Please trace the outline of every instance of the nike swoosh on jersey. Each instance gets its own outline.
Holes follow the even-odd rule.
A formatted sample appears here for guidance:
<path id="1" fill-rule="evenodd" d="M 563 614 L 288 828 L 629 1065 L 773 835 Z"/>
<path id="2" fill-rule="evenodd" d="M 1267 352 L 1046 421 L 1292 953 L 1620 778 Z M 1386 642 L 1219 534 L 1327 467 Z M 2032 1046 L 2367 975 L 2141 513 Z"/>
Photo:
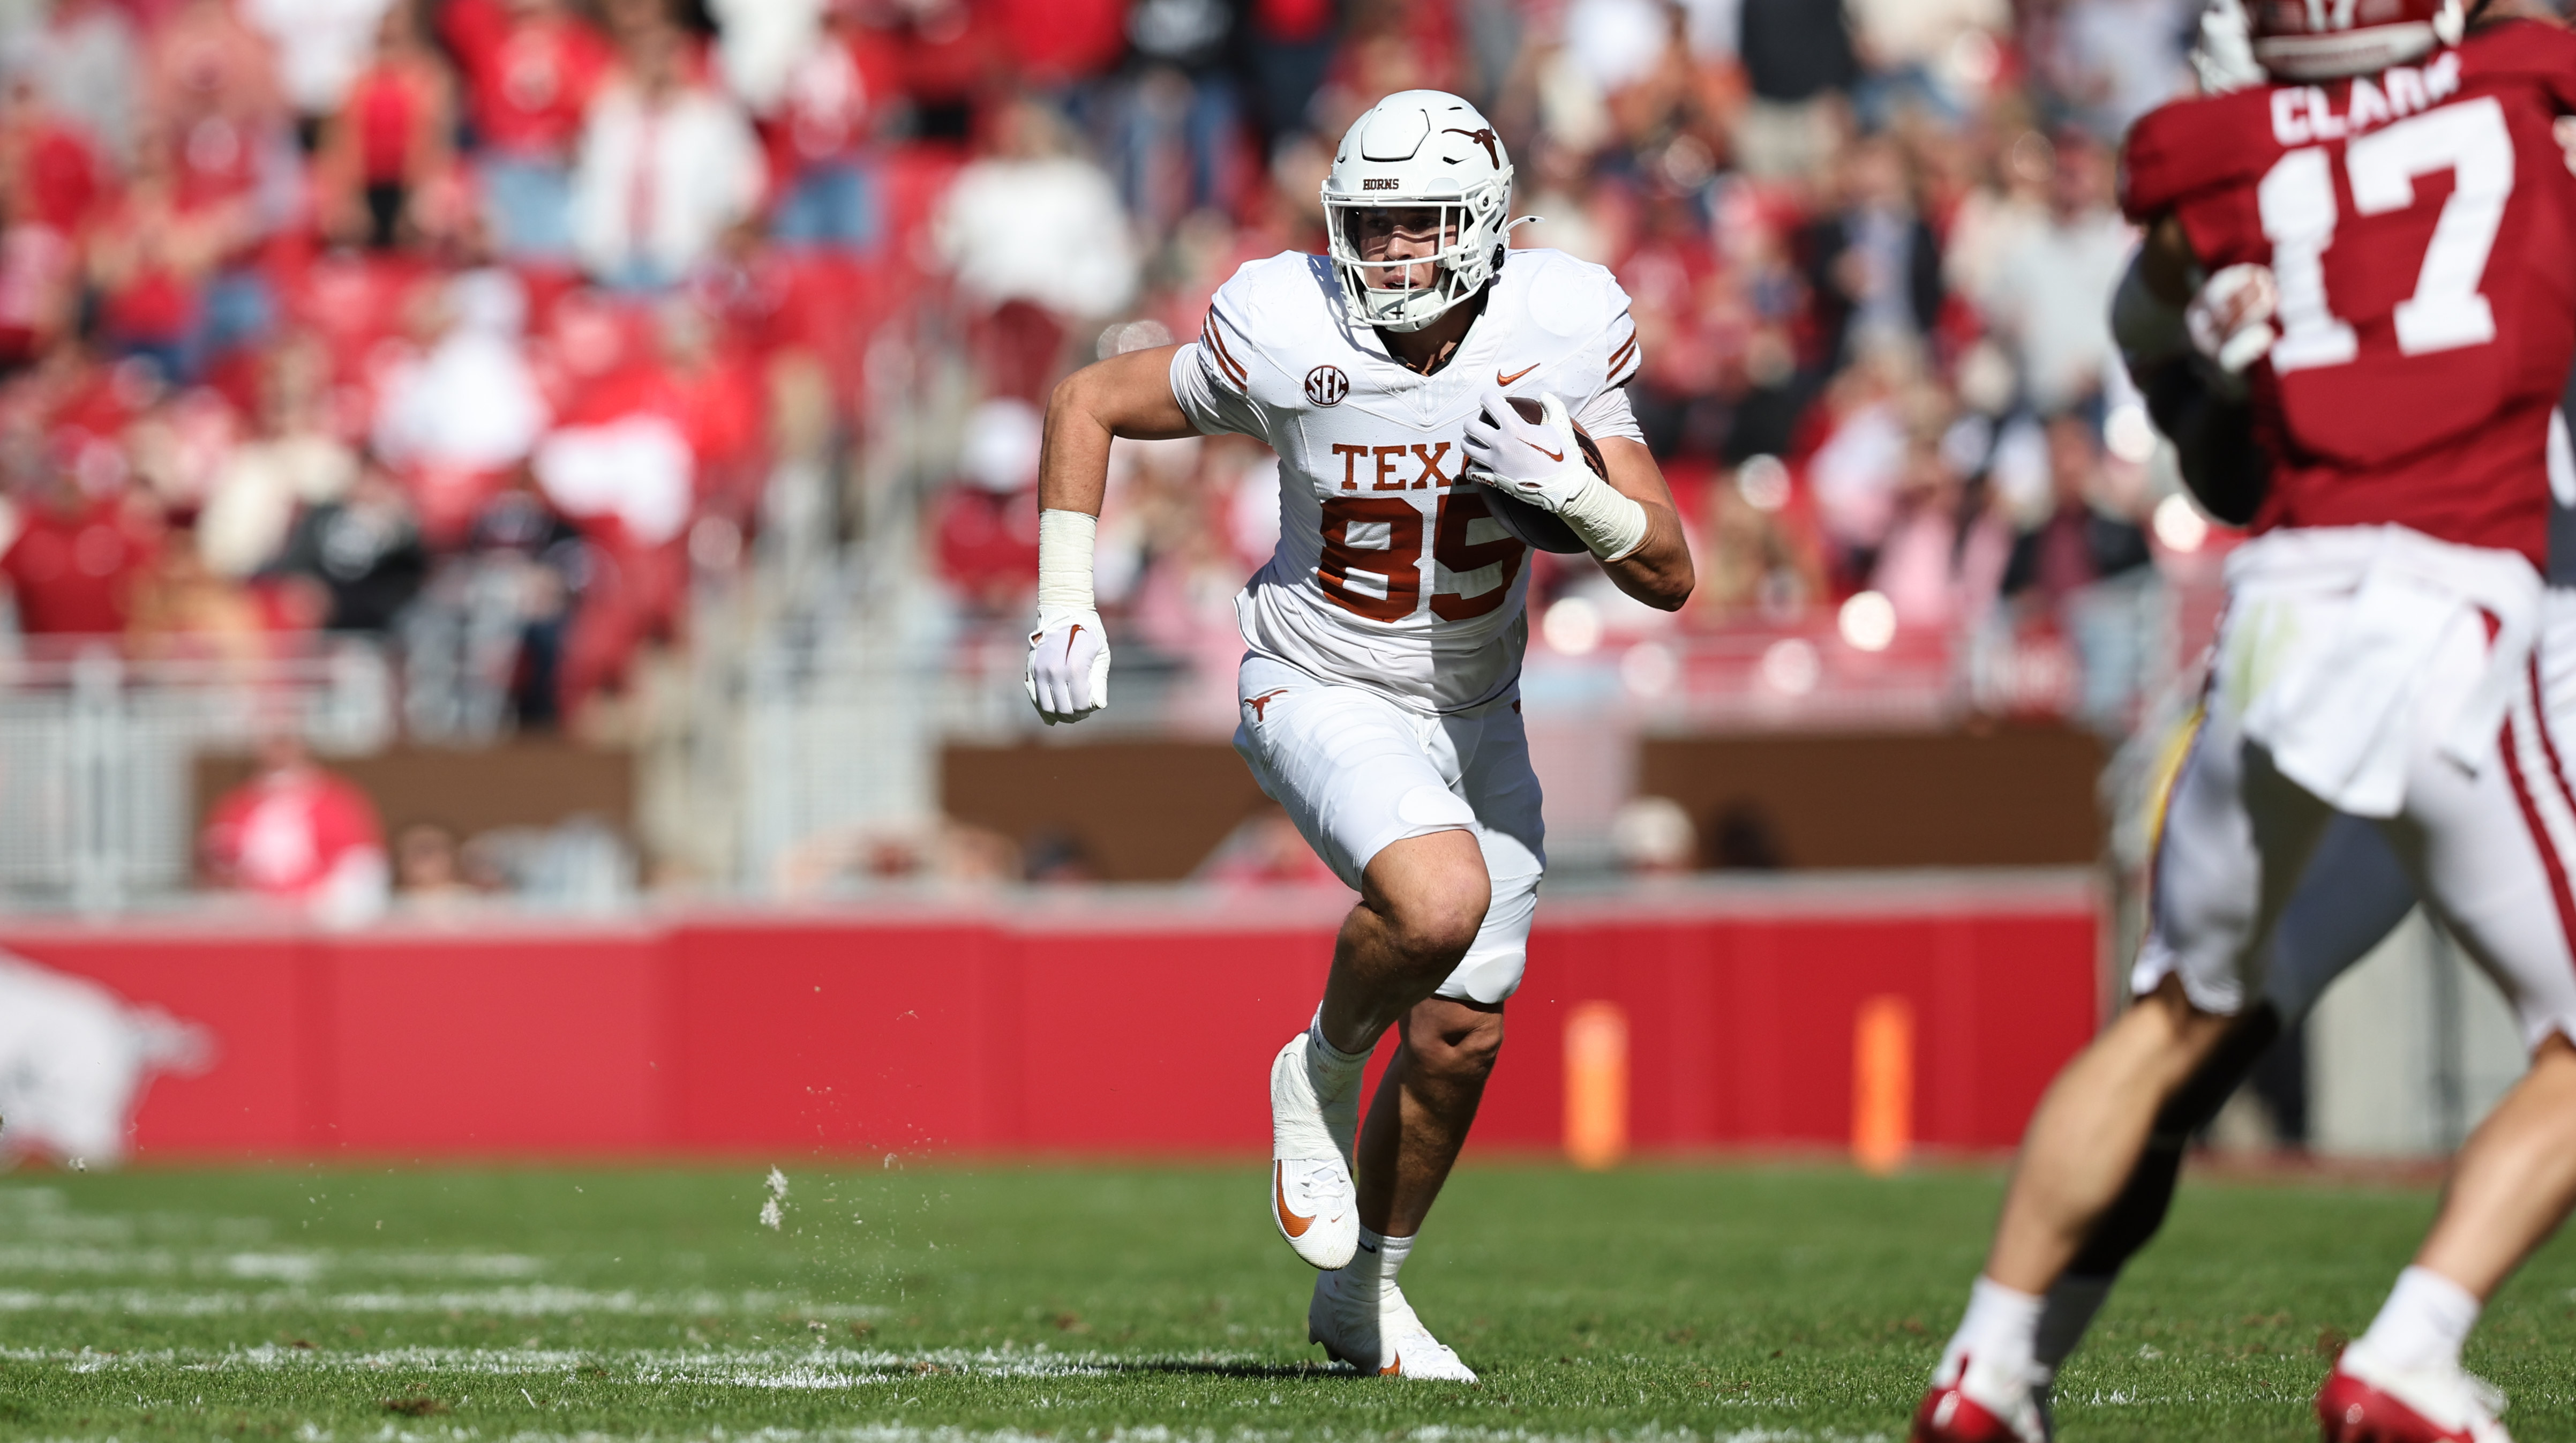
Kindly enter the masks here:
<path id="1" fill-rule="evenodd" d="M 1505 376 L 1498 368 L 1497 375 L 1497 385 L 1502 386 L 1508 386 L 1537 369 L 1540 363 L 1534 363 L 1518 371 Z"/>
<path id="2" fill-rule="evenodd" d="M 1285 1200 L 1284 1189 L 1284 1164 L 1274 1162 L 1274 1187 L 1276 1212 L 1283 1228 L 1290 1238 L 1301 1237 L 1312 1225 L 1315 1219 L 1311 1216 L 1302 1216 L 1292 1213 Z"/>

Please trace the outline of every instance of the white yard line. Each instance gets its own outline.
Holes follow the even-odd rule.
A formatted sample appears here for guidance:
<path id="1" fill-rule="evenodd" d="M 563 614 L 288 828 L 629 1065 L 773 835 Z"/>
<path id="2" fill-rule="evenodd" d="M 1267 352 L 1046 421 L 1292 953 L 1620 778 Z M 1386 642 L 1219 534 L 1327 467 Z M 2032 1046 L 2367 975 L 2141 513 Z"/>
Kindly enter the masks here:
<path id="1" fill-rule="evenodd" d="M 194 1317 L 305 1310 L 365 1314 L 425 1314 L 452 1313 L 524 1317 L 587 1314 L 690 1317 L 750 1314 L 783 1314 L 819 1320 L 858 1320 L 884 1316 L 887 1310 L 877 1306 L 819 1302 L 764 1292 L 639 1293 L 633 1290 L 601 1291 L 566 1287 L 532 1286 L 426 1292 L 387 1290 L 327 1294 L 294 1287 L 265 1290 L 183 1292 L 134 1288 L 45 1291 L 0 1288 L 0 1313 L 76 1312 L 141 1316 Z"/>

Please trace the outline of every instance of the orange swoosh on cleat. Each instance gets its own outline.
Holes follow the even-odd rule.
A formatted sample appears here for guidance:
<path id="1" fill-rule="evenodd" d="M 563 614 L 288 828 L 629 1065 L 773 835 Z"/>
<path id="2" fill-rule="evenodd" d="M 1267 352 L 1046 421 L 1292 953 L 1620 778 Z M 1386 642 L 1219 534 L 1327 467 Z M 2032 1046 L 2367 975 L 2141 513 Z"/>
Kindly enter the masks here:
<path id="1" fill-rule="evenodd" d="M 1379 1369 L 1379 1376 L 1401 1376 L 1401 1362 L 1400 1357 L 1396 1360 Z"/>
<path id="2" fill-rule="evenodd" d="M 1275 1209 L 1282 1228 L 1291 1239 L 1301 1237 L 1312 1225 L 1315 1219 L 1311 1216 L 1300 1216 L 1293 1213 L 1286 1204 L 1284 1193 L 1284 1165 L 1274 1161 L 1274 1181 Z"/>
<path id="3" fill-rule="evenodd" d="M 1507 387 L 1539 367 L 1537 362 L 1518 371 L 1507 375 L 1502 374 L 1498 368 L 1496 384 Z"/>

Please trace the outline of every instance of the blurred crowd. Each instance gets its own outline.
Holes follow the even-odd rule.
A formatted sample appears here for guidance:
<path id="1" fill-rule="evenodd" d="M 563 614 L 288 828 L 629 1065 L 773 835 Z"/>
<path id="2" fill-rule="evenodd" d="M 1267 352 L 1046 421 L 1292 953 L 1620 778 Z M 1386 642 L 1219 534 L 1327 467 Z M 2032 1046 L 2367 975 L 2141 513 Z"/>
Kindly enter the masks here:
<path id="1" fill-rule="evenodd" d="M 915 394 L 886 380 L 940 370 L 966 378 L 922 525 L 921 561 L 970 625 L 1021 626 L 1033 580 L 1037 409 L 1055 378 L 1090 358 L 1194 334 L 1209 294 L 1246 258 L 1321 245 L 1316 189 L 1340 130 L 1377 95 L 1417 85 L 1464 92 L 1497 120 L 1519 168 L 1524 244 L 1556 246 L 1613 267 L 1634 299 L 1648 360 L 1633 401 L 1696 530 L 1703 582 L 1686 627 L 1799 617 L 1875 592 L 1900 635 L 2035 628 L 2087 649 L 2101 598 L 2152 573 L 2153 439 L 2112 358 L 2104 304 L 2133 240 L 2111 205 L 2114 145 L 2129 120 L 2180 88 L 2195 0 L 460 0 L 7 0 L 0 4 L 0 571 L 21 636 L 120 635 L 135 654 L 260 654 L 327 630 L 383 634 L 413 655 L 411 674 L 483 674 L 519 727 L 551 727 L 620 692 L 645 648 L 684 644 L 689 587 L 742 564 L 784 466 L 818 461 L 833 474 Z M 1227 599 L 1276 534 L 1273 461 L 1255 445 L 1223 439 L 1121 446 L 1101 552 L 1102 594 L 1136 655 L 1225 666 L 1237 648 Z M 1594 584 L 1587 568 L 1549 568 L 1538 604 Z M 862 507 L 796 514 L 845 538 Z M 2129 699 L 2082 694 L 2069 708 L 2114 716 Z"/>

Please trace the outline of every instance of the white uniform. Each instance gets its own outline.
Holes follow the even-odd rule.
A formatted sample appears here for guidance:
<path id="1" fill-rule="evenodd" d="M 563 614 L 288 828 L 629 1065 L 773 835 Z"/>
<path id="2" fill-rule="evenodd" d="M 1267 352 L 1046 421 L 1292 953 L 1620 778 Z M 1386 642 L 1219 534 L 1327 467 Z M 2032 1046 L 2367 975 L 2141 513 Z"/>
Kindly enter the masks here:
<path id="1" fill-rule="evenodd" d="M 1487 292 L 1485 308 L 1445 366 L 1425 377 L 1391 357 L 1375 331 L 1354 318 L 1326 259 L 1293 252 L 1245 265 L 1214 297 L 1202 337 L 1175 354 L 1170 381 L 1183 411 L 1203 433 L 1236 432 L 1267 442 L 1280 457 L 1282 536 L 1272 560 L 1247 584 L 1236 605 L 1247 645 L 1236 744 L 1267 793 L 1282 803 L 1321 856 L 1355 889 L 1375 852 L 1402 838 L 1461 827 L 1479 836 L 1495 892 L 1482 935 L 1440 994 L 1497 1003 L 1516 989 L 1544 849 L 1538 794 L 1518 716 L 1517 683 L 1525 641 L 1526 548 L 1486 514 L 1481 487 L 1460 484 L 1463 427 L 1488 384 L 1520 397 L 1555 393 L 1593 437 L 1640 439 L 1622 388 L 1641 363 L 1627 298 L 1607 270 L 1551 250 L 1512 251 Z"/>
<path id="2" fill-rule="evenodd" d="M 2576 893 L 2576 794 L 2563 761 L 2576 732 L 2576 593 L 2541 590 L 2539 576 L 2519 555 L 2446 545 L 2396 527 L 2272 532 L 2231 557 L 2231 605 L 2214 652 L 2204 722 L 2173 791 L 2155 869 L 2154 924 L 2131 979 L 2140 994 L 2177 974 L 2195 1005 L 2226 1014 L 2267 993 L 2294 1019 L 2357 953 L 2359 933 L 2382 934 L 2412 898 L 2384 885 L 2385 863 L 2350 830 L 2364 821 L 2379 830 L 2414 885 L 2514 1004 L 2529 1046 L 2558 1031 L 2576 1040 Z M 2321 889 L 2314 904 L 2289 907 L 2293 893 Z M 2354 885 L 2366 894 L 2318 911 Z M 2277 919 L 2286 925 L 2272 948 L 2261 948 Z"/>

